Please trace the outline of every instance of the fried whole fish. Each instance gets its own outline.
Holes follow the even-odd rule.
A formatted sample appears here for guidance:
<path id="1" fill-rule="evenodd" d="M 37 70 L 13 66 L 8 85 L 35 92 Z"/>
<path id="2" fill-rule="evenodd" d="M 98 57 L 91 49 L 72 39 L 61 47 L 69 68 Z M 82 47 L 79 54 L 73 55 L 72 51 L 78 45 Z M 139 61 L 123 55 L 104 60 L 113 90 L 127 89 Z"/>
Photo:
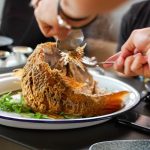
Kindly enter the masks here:
<path id="1" fill-rule="evenodd" d="M 123 100 L 124 96 L 129 92 L 123 91 L 115 93 L 105 93 L 101 92 L 93 78 L 88 72 L 86 67 L 82 64 L 81 60 L 83 56 L 84 47 L 78 47 L 75 51 L 67 52 L 61 52 L 57 47 L 56 43 L 47 42 L 49 43 L 39 44 L 31 55 L 28 59 L 23 71 L 21 82 L 23 96 L 27 105 L 32 108 L 35 112 L 39 112 L 47 114 L 57 115 L 62 112 L 66 114 L 74 115 L 87 116 L 94 116 L 107 114 L 118 110 L 122 108 L 124 104 L 123 105 Z"/>

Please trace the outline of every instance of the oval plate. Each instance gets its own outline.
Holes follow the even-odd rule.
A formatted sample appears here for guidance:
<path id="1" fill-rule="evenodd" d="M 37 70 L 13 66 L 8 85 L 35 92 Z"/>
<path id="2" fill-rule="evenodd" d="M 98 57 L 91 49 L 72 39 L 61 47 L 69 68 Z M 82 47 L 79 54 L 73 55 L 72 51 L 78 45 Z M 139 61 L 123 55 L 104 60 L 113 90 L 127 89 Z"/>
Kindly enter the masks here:
<path id="1" fill-rule="evenodd" d="M 140 97 L 139 93 L 132 87 L 118 80 L 114 79 L 110 77 L 99 75 L 95 73 L 96 74 L 93 74 L 94 79 L 98 82 L 98 86 L 102 88 L 106 89 L 110 91 L 117 91 L 126 90 L 131 92 L 132 93 L 128 95 L 125 100 L 125 107 L 124 107 L 118 111 L 115 112 L 110 114 L 99 116 L 86 118 L 72 119 L 38 119 L 26 118 L 22 117 L 18 114 L 1 111 L 0 112 L 0 124 L 3 125 L 20 128 L 33 129 L 43 129 L 41 130 L 48 129 L 69 129 L 85 127 L 94 125 L 102 123 L 124 112 L 129 110 L 138 104 Z M 4 75 L 0 75 L 0 85 L 4 85 L 0 87 L 0 94 L 20 89 L 20 84 L 18 79 L 10 74 L 2 74 Z"/>

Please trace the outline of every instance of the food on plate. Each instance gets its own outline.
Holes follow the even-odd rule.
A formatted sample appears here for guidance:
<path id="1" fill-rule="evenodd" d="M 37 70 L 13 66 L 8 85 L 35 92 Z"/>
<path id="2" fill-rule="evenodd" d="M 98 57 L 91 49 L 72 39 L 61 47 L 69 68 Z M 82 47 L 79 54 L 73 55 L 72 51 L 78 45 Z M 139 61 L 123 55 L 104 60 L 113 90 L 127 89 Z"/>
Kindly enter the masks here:
<path id="1" fill-rule="evenodd" d="M 0 96 L 0 110 L 8 112 L 14 112 L 19 114 L 24 117 L 34 118 L 39 119 L 45 119 L 50 118 L 47 115 L 39 113 L 40 112 L 33 112 L 32 109 L 25 104 L 24 101 L 23 97 L 18 93 L 19 98 L 16 99 L 12 93 L 5 93 L 7 94 L 2 94 L 4 95 Z"/>
<path id="2" fill-rule="evenodd" d="M 49 42 L 47 43 L 39 44 L 31 55 L 28 59 L 26 64 L 22 70 L 21 80 L 22 94 L 24 98 L 26 104 L 35 112 L 39 112 L 44 114 L 53 115 L 59 115 L 63 114 L 81 116 L 85 117 L 102 115 L 114 112 L 120 109 L 124 106 L 123 99 L 127 95 L 128 91 L 122 91 L 114 93 L 106 92 L 101 91 L 97 86 L 97 83 L 89 73 L 84 65 L 81 60 L 84 54 L 84 47 L 79 47 L 73 51 L 62 51 L 57 48 L 57 44 Z"/>

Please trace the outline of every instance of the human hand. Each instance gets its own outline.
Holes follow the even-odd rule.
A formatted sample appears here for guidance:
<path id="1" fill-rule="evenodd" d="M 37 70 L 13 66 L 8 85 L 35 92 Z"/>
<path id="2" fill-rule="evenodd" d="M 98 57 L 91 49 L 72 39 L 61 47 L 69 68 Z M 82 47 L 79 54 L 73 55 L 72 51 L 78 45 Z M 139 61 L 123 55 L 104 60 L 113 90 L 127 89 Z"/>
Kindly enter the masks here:
<path id="1" fill-rule="evenodd" d="M 48 37 L 52 37 L 52 36 L 57 38 L 58 39 L 64 39 L 67 35 L 69 33 L 69 29 L 63 28 L 65 27 L 60 27 L 58 23 L 57 16 L 57 10 L 58 4 L 58 0 L 43 0 L 39 1 L 38 5 L 35 9 L 35 16 L 40 28 L 42 33 L 44 34 L 44 36 Z"/>
<path id="2" fill-rule="evenodd" d="M 133 31 L 131 35 L 124 45 L 122 46 L 120 54 L 116 56 L 111 57 L 105 61 L 115 61 L 113 68 L 117 71 L 122 73 L 126 76 L 131 76 L 142 75 L 146 77 L 150 77 L 150 28 L 143 28 L 145 29 L 141 29 Z M 113 65 L 104 65 L 104 67 L 110 67 Z"/>
<path id="3" fill-rule="evenodd" d="M 37 7 L 39 2 L 41 1 L 39 0 L 31 0 L 30 5 L 34 8 L 36 8 Z"/>

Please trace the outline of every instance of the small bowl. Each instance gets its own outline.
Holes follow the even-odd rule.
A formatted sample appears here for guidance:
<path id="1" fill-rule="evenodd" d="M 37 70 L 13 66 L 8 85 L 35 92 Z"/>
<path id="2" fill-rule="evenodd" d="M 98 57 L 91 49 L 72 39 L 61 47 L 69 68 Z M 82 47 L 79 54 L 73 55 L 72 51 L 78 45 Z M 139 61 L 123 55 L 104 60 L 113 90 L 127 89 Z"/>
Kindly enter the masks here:
<path id="1" fill-rule="evenodd" d="M 10 54 L 10 52 L 2 50 L 0 50 L 0 59 L 6 59 Z"/>
<path id="2" fill-rule="evenodd" d="M 14 53 L 27 54 L 29 55 L 30 54 L 34 51 L 33 50 L 31 47 L 23 46 L 14 46 L 13 45 L 12 50 Z"/>
<path id="3" fill-rule="evenodd" d="M 13 43 L 13 39 L 9 37 L 4 36 L 0 36 L 0 47 L 8 46 L 12 44 Z"/>

